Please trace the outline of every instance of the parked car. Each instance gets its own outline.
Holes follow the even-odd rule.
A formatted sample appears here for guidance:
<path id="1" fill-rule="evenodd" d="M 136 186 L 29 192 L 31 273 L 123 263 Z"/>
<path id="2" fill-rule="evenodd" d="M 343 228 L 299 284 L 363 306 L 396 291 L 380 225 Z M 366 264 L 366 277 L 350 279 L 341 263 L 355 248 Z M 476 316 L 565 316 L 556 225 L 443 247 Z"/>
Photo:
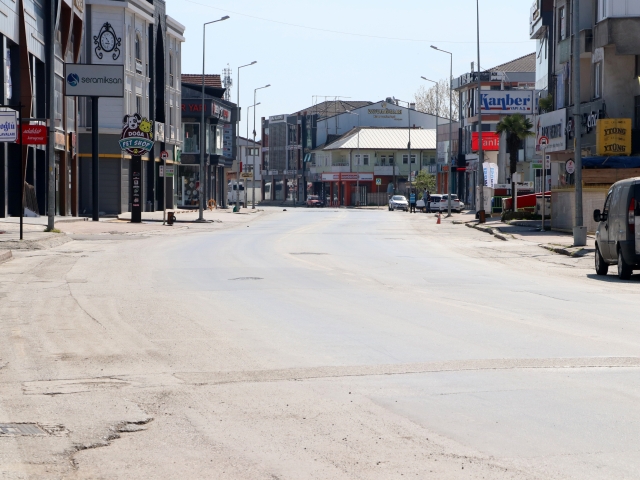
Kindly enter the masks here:
<path id="1" fill-rule="evenodd" d="M 439 200 L 434 198 L 438 196 L 432 196 L 431 209 L 433 211 L 439 211 L 441 212 L 448 211 L 448 195 L 446 194 L 440 196 Z M 451 199 L 451 210 L 460 213 L 464 207 L 464 203 L 460 201 L 456 194 L 452 194 Z"/>
<path id="2" fill-rule="evenodd" d="M 619 279 L 629 279 L 634 269 L 640 269 L 640 232 L 636 233 L 636 223 L 640 222 L 636 220 L 640 215 L 640 177 L 618 181 L 609 190 L 602 211 L 594 210 L 593 217 L 598 224 L 596 232 L 595 268 L 597 275 L 607 275 L 609 266 L 617 264 L 617 271 Z"/>
<path id="3" fill-rule="evenodd" d="M 392 210 L 398 209 L 408 211 L 409 207 L 408 201 L 405 196 L 401 195 L 395 195 L 390 198 L 389 203 L 389 211 L 394 211 Z"/>
<path id="4" fill-rule="evenodd" d="M 437 194 L 431 194 L 430 205 L 431 203 L 431 210 L 435 212 L 435 204 L 439 205 L 441 197 L 441 195 Z M 419 199 L 416 205 L 416 208 L 426 214 L 427 210 L 424 199 Z"/>
<path id="5" fill-rule="evenodd" d="M 320 200 L 319 196 L 315 195 L 308 195 L 307 197 L 306 206 L 309 207 L 323 207 L 324 203 Z"/>

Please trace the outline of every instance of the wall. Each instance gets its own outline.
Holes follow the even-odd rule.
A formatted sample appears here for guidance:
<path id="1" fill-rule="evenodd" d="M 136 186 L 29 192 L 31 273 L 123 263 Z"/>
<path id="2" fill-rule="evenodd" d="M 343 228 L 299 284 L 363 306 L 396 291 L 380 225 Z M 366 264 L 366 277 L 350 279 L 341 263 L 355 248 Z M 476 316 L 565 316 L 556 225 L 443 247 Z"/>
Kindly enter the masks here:
<path id="1" fill-rule="evenodd" d="M 558 230 L 572 231 L 575 214 L 575 189 L 564 189 L 562 190 L 552 190 L 551 197 L 551 229 Z M 588 233 L 594 233 L 597 227 L 596 223 L 593 219 L 593 212 L 596 208 L 602 210 L 608 189 L 609 188 L 583 188 L 583 225 L 586 225 Z"/>
<path id="2" fill-rule="evenodd" d="M 630 55 L 616 55 L 614 46 L 604 48 L 604 59 L 603 98 L 605 99 L 607 107 L 607 116 L 611 118 L 634 118 L 634 96 L 640 94 L 640 89 L 637 78 L 635 75 L 635 57 Z"/>

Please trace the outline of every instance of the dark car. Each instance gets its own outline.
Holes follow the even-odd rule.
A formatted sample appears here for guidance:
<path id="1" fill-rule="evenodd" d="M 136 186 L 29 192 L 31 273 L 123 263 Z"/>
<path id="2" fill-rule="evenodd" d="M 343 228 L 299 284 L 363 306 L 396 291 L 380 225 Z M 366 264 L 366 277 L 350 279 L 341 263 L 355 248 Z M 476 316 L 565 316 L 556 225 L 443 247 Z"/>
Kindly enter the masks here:
<path id="1" fill-rule="evenodd" d="M 636 232 L 636 225 L 640 220 L 636 221 L 640 214 L 640 177 L 618 181 L 609 190 L 602 211 L 594 210 L 594 219 L 598 224 L 596 235 L 595 270 L 598 275 L 606 275 L 610 265 L 617 265 L 617 272 L 620 279 L 629 279 L 634 269 L 640 269 L 640 232 Z"/>
<path id="2" fill-rule="evenodd" d="M 310 195 L 307 197 L 306 206 L 309 207 L 323 207 L 324 203 L 320 200 L 319 196 L 315 195 Z"/>

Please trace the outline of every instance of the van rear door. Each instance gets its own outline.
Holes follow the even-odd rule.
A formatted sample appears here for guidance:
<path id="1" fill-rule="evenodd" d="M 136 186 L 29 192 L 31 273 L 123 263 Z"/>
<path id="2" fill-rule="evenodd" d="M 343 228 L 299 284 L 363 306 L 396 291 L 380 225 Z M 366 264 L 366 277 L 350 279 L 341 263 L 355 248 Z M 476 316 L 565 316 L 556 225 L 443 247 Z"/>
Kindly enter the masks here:
<path id="1" fill-rule="evenodd" d="M 635 251 L 637 255 L 640 255 L 640 191 L 640 182 L 637 182 L 632 185 L 632 196 L 635 202 L 634 222 L 634 226 L 633 230 L 635 230 L 634 239 L 635 237 Z"/>

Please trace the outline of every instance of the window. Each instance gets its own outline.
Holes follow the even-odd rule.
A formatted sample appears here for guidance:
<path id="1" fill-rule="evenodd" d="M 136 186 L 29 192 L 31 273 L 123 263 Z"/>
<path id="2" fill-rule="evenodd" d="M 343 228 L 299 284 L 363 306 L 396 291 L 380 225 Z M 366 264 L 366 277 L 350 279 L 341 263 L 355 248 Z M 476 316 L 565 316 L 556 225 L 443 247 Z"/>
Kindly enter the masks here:
<path id="1" fill-rule="evenodd" d="M 387 158 L 389 165 L 394 165 L 395 163 L 394 156 L 392 153 L 390 156 L 389 154 Z"/>
<path id="2" fill-rule="evenodd" d="M 597 62 L 594 66 L 594 98 L 600 98 L 602 95 L 602 62 Z"/>
<path id="3" fill-rule="evenodd" d="M 403 164 L 408 164 L 408 159 L 409 159 L 408 155 L 403 155 L 402 160 L 403 158 Z"/>
<path id="4" fill-rule="evenodd" d="M 174 87 L 174 83 L 173 64 L 173 55 L 171 54 L 169 54 L 169 83 L 170 87 Z"/>
<path id="5" fill-rule="evenodd" d="M 416 163 L 416 155 L 411 155 L 411 163 L 414 164 Z"/>
<path id="6" fill-rule="evenodd" d="M 139 34 L 136 33 L 135 37 L 134 46 L 135 59 L 139 61 L 141 61 L 141 51 L 140 38 Z"/>
<path id="7" fill-rule="evenodd" d="M 200 153 L 199 135 L 199 131 L 200 125 L 197 123 L 185 123 L 182 125 L 183 135 L 183 146 L 182 153 L 187 154 L 196 154 Z"/>
<path id="8" fill-rule="evenodd" d="M 356 154 L 355 157 L 355 163 L 356 165 L 360 165 L 360 155 Z"/>
<path id="9" fill-rule="evenodd" d="M 384 155 L 383 154 L 380 158 L 380 165 L 382 166 L 386 166 L 387 162 L 387 157 Z"/>
<path id="10" fill-rule="evenodd" d="M 363 155 L 363 165 L 369 165 L 369 156 L 370 155 L 367 154 Z"/>
<path id="11" fill-rule="evenodd" d="M 142 117 L 143 113 L 142 108 L 143 110 L 142 101 L 142 96 L 138 95 L 136 95 L 136 113 L 140 114 Z"/>
<path id="12" fill-rule="evenodd" d="M 561 41 L 565 39 L 566 37 L 566 6 L 565 8 L 564 6 L 559 8 L 558 13 L 559 35 L 559 37 Z"/>
<path id="13" fill-rule="evenodd" d="M 56 75 L 54 81 L 55 91 L 54 104 L 55 108 L 54 112 L 54 124 L 56 128 L 63 129 L 63 79 Z"/>

